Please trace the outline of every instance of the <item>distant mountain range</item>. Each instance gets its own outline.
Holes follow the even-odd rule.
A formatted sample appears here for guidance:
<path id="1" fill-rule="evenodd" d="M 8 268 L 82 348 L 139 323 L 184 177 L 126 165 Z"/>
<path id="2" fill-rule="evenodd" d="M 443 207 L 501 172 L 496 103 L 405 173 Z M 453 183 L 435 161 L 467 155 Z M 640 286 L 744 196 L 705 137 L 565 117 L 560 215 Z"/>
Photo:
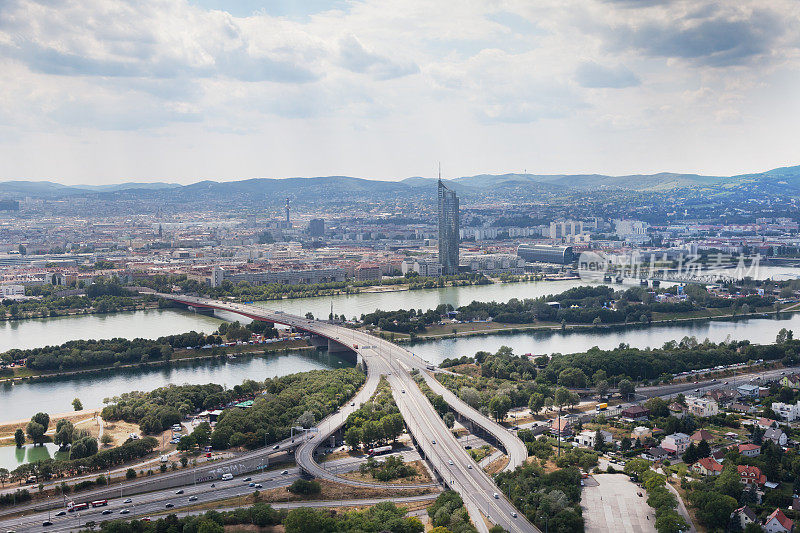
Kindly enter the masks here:
<path id="1" fill-rule="evenodd" d="M 412 177 L 397 181 L 374 180 L 344 176 L 272 179 L 258 178 L 224 182 L 202 181 L 188 185 L 161 182 L 155 183 L 134 182 L 99 186 L 67 186 L 47 181 L 0 181 L 0 197 L 21 198 L 28 196 L 49 199 L 84 197 L 100 201 L 161 202 L 176 204 L 206 201 L 209 206 L 235 202 L 250 205 L 261 203 L 277 204 L 285 197 L 307 201 L 323 200 L 328 203 L 347 203 L 356 200 L 419 198 L 431 198 L 436 182 L 435 178 Z M 624 191 L 653 194 L 680 191 L 693 191 L 702 195 L 723 195 L 734 191 L 745 197 L 749 194 L 762 195 L 775 194 L 800 195 L 800 166 L 773 169 L 765 172 L 724 177 L 692 174 L 667 173 L 614 176 L 595 174 L 505 174 L 499 175 L 485 174 L 446 180 L 446 184 L 464 196 L 530 197 L 561 195 L 595 190 Z"/>

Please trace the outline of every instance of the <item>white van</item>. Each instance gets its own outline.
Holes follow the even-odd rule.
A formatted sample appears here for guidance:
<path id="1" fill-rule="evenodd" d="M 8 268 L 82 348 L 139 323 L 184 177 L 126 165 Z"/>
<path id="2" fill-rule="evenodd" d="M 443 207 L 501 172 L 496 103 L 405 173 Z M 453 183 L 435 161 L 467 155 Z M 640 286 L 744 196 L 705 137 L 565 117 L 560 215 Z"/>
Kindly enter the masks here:
<path id="1" fill-rule="evenodd" d="M 230 473 L 226 473 L 222 475 L 221 479 L 224 481 L 232 480 L 233 479 L 233 475 Z"/>

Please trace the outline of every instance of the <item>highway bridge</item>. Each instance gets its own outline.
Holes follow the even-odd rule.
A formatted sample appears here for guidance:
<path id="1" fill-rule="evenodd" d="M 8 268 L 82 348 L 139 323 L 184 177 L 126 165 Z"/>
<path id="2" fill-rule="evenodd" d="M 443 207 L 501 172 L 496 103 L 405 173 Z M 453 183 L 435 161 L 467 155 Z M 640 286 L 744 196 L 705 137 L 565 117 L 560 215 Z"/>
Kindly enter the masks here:
<path id="1" fill-rule="evenodd" d="M 324 321 L 311 319 L 249 305 L 184 295 L 153 293 L 153 295 L 196 309 L 211 309 L 231 312 L 256 320 L 287 326 L 326 339 L 332 347 L 349 350 L 361 357 L 367 368 L 366 383 L 353 399 L 339 411 L 319 422 L 317 432 L 309 434 L 296 449 L 296 462 L 307 475 L 343 483 L 359 483 L 339 477 L 325 469 L 314 460 L 315 450 L 341 427 L 349 414 L 374 394 L 381 376 L 387 376 L 395 401 L 418 448 L 445 485 L 460 493 L 472 519 L 479 531 L 488 532 L 483 516 L 511 532 L 534 532 L 538 531 L 503 495 L 491 478 L 480 468 L 473 466 L 474 462 L 454 437 L 413 380 L 411 373 L 416 370 L 424 376 L 429 386 L 446 400 L 452 409 L 493 436 L 509 457 L 508 469 L 514 469 L 528 458 L 526 447 L 515 435 L 468 405 L 442 386 L 427 371 L 428 363 L 408 350 L 378 337 Z"/>

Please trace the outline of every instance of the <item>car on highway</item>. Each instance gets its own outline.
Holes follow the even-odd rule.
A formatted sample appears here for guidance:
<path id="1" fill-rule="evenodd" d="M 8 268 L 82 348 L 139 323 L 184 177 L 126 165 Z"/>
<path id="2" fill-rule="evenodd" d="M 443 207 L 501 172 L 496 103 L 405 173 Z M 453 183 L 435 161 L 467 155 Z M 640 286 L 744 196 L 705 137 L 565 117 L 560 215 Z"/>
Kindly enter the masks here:
<path id="1" fill-rule="evenodd" d="M 55 516 L 65 516 L 67 514 L 65 510 L 64 512 L 63 510 L 55 514 Z"/>
<path id="2" fill-rule="evenodd" d="M 276 450 L 280 448 L 281 447 L 277 444 L 273 446 L 273 449 Z"/>
<path id="3" fill-rule="evenodd" d="M 448 464 L 452 466 L 453 464 L 454 466 L 454 464 L 453 460 L 449 460 L 448 463 Z"/>
<path id="4" fill-rule="evenodd" d="M 496 492 L 494 492 L 493 495 L 494 499 L 499 499 L 499 494 Z"/>
<path id="5" fill-rule="evenodd" d="M 696 388 L 694 392 L 700 392 L 700 389 L 698 388 Z"/>
<path id="6" fill-rule="evenodd" d="M 511 515 L 513 518 L 517 518 L 517 514 L 516 512 L 512 512 Z"/>
<path id="7" fill-rule="evenodd" d="M 351 402 L 350 406 L 351 404 L 351 406 L 355 406 L 355 402 Z"/>
<path id="8" fill-rule="evenodd" d="M 252 481 L 252 477 L 247 477 L 243 479 L 243 482 L 250 482 Z"/>
<path id="9" fill-rule="evenodd" d="M 430 442 L 434 445 L 437 443 L 435 442 L 437 441 L 433 440 Z"/>
<path id="10" fill-rule="evenodd" d="M 167 503 L 165 506 L 165 508 L 173 508 L 174 506 L 174 504 L 172 503 Z"/>
<path id="11" fill-rule="evenodd" d="M 51 526 L 54 524 L 50 521 L 44 521 L 42 524 L 43 527 Z"/>
<path id="12" fill-rule="evenodd" d="M 190 496 L 188 499 L 189 502 L 197 501 L 198 499 L 198 497 L 196 496 Z"/>
<path id="13" fill-rule="evenodd" d="M 401 391 L 404 395 L 406 391 L 405 390 L 405 389 L 402 389 Z"/>
<path id="14" fill-rule="evenodd" d="M 104 509 L 101 514 L 104 515 L 108 515 L 112 513 L 113 512 L 109 509 Z"/>
<path id="15" fill-rule="evenodd" d="M 259 489 L 263 488 L 263 485 L 259 483 L 260 484 L 255 484 L 255 488 Z"/>
<path id="16" fill-rule="evenodd" d="M 174 493 L 179 495 L 184 493 L 184 490 L 182 489 L 179 490 Z"/>
<path id="17" fill-rule="evenodd" d="M 281 473 L 281 475 L 288 475 L 288 470 L 283 470 Z"/>
<path id="18" fill-rule="evenodd" d="M 468 464 L 467 467 L 469 469 L 473 469 L 472 465 L 470 464 Z"/>
<path id="19" fill-rule="evenodd" d="M 120 514 L 129 514 L 130 512 L 130 510 L 128 509 L 124 509 L 120 511 Z"/>
<path id="20" fill-rule="evenodd" d="M 256 484 L 252 482 L 248 484 L 248 487 L 252 487 L 251 488 L 255 487 Z"/>

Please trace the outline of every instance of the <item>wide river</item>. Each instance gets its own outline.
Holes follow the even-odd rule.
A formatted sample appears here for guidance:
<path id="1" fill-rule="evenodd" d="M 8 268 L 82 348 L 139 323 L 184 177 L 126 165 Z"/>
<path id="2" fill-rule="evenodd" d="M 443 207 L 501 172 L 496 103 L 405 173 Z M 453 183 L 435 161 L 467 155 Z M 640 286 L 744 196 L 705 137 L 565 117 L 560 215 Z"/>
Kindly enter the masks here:
<path id="1" fill-rule="evenodd" d="M 231 361 L 207 360 L 177 363 L 159 368 L 113 370 L 84 376 L 57 378 L 0 386 L 0 402 L 9 408 L 0 412 L 0 422 L 26 418 L 39 411 L 58 412 L 69 411 L 72 398 L 79 397 L 86 408 L 101 407 L 104 399 L 130 390 L 150 390 L 166 384 L 201 383 L 214 382 L 232 386 L 246 379 L 262 379 L 318 368 L 335 368 L 347 364 L 338 358 L 311 351 L 262 357 L 241 357 Z M 748 339 L 758 343 L 772 342 L 780 328 L 786 327 L 800 332 L 800 314 L 786 319 L 757 319 L 690 323 L 642 328 L 588 330 L 571 333 L 559 332 L 521 333 L 453 339 L 416 343 L 410 349 L 435 364 L 446 358 L 473 354 L 479 350 L 494 351 L 502 345 L 509 345 L 517 353 L 573 353 L 593 347 L 610 348 L 624 342 L 637 347 L 660 346 L 667 341 L 693 335 L 702 340 Z M 179 310 L 168 309 L 103 315 L 86 315 L 5 322 L 0 323 L 0 350 L 60 344 L 70 339 L 156 337 L 193 330 L 212 333 L 222 319 Z M 355 295 L 265 302 L 257 305 L 299 314 L 311 312 L 316 316 L 327 316 L 333 303 L 334 313 L 350 317 L 378 309 L 430 309 L 442 303 L 458 306 L 474 301 L 507 301 L 512 298 L 526 298 L 558 293 L 582 283 L 577 280 L 552 282 L 536 282 L 381 293 L 364 293 Z M 235 315 L 225 315 L 225 319 L 235 319 Z"/>

